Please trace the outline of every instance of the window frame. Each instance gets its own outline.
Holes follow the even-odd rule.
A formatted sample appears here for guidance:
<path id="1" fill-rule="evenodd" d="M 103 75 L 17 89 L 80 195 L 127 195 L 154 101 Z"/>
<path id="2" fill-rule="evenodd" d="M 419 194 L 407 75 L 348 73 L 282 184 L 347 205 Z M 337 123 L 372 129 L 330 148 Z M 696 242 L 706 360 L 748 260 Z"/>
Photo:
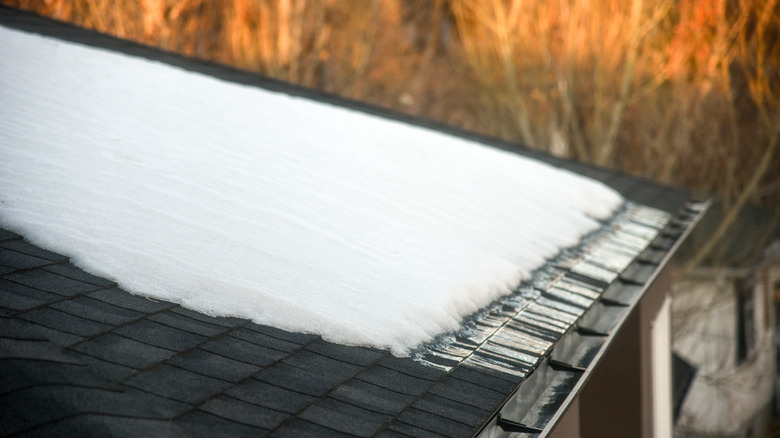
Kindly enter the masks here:
<path id="1" fill-rule="evenodd" d="M 736 364 L 740 365 L 749 361 L 756 349 L 756 311 L 755 282 L 753 276 L 747 276 L 735 280 L 736 318 L 736 340 L 735 344 Z"/>

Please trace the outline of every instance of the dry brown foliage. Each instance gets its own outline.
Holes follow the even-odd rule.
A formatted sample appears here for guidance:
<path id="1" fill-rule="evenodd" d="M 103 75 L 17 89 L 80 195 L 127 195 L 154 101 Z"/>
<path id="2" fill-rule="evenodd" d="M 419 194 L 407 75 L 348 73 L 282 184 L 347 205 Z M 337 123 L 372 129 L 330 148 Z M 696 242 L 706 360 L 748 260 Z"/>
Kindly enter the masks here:
<path id="1" fill-rule="evenodd" d="M 780 214 L 780 5 L 777 0 L 546 0 L 379 0 L 373 1 L 227 0 L 0 0 L 4 3 L 161 48 L 224 63 L 321 90 L 426 117 L 578 159 L 616 168 L 711 195 L 719 194 L 733 210 L 751 202 Z"/>

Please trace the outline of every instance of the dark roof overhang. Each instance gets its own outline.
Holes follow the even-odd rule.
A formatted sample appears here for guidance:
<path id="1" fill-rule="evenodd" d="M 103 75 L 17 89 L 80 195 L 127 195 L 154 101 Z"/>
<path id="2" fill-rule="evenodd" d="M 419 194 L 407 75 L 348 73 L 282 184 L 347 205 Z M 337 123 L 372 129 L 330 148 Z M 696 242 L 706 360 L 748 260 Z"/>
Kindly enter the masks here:
<path id="1" fill-rule="evenodd" d="M 550 434 L 575 399 L 598 365 L 631 313 L 667 266 L 682 243 L 697 225 L 708 209 L 709 202 L 697 203 L 689 202 L 660 226 L 644 248 L 634 255 L 630 263 L 609 281 L 578 273 L 576 267 L 563 272 L 547 286 L 552 290 L 559 288 L 559 278 L 564 284 L 572 282 L 593 292 L 595 299 L 536 360 L 535 366 L 527 370 L 517 388 L 495 412 L 493 416 L 475 436 L 486 438 L 507 437 L 517 433 L 524 433 L 531 437 L 545 437 Z M 592 258 L 594 247 L 605 240 L 604 236 L 575 260 Z M 610 233 L 605 235 L 608 242 Z"/>

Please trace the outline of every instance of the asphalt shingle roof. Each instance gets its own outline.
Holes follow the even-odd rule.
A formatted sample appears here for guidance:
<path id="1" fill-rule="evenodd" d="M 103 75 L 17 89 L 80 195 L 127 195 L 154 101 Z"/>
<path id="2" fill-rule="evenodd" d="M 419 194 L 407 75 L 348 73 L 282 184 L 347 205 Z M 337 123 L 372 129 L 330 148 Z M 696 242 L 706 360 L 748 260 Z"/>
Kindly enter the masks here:
<path id="1" fill-rule="evenodd" d="M 421 431 L 448 436 L 469 436 L 487 419 L 516 384 L 504 376 L 464 369 L 449 373 L 380 350 L 331 344 L 316 336 L 288 332 L 239 319 L 204 316 L 173 304 L 128 294 L 111 283 L 75 268 L 66 258 L 31 245 L 19 235 L 3 230 L 0 245 L 0 315 L 0 404 L 5 407 L 0 418 L 0 431 L 4 436 L 71 433 L 120 436 L 153 430 L 155 435 L 238 436 L 268 432 L 278 436 L 337 434 L 361 436 Z"/>
<path id="2" fill-rule="evenodd" d="M 518 386 L 532 388 L 538 396 L 550 386 L 569 391 L 580 376 L 578 369 L 587 367 L 604 342 L 591 333 L 611 331 L 661 267 L 699 212 L 686 206 L 687 193 L 633 177 L 558 158 L 449 127 L 286 85 L 250 74 L 165 53 L 67 25 L 0 7 L 0 24 L 150 58 L 226 79 L 335 103 L 455 134 L 525 155 L 603 181 L 648 212 L 666 212 L 671 219 L 627 259 L 627 268 L 609 272 L 608 280 L 598 278 L 604 267 L 587 263 L 587 254 L 556 268 L 557 278 L 521 306 L 505 303 L 476 321 L 487 335 L 479 339 L 460 334 L 452 342 L 413 359 L 393 357 L 388 351 L 334 344 L 313 335 L 289 332 L 238 318 L 212 317 L 172 304 L 127 293 L 113 283 L 80 270 L 65 257 L 34 246 L 15 233 L 0 228 L 0 436 L 281 436 L 448 436 L 473 436 L 496 417 Z M 510 421 L 540 428 L 559 405 L 529 396 L 524 417 Z M 642 221 L 640 213 L 612 231 L 621 234 Z M 618 250 L 594 246 L 615 255 Z"/>
<path id="3" fill-rule="evenodd" d="M 65 258 L 43 251 L 5 230 L 0 247 L 3 265 L 0 335 L 0 363 L 2 379 L 0 402 L 5 408 L 0 429 L 6 435 L 44 430 L 48 433 L 71 431 L 80 420 L 96 426 L 87 430 L 101 434 L 135 434 L 159 420 L 177 420 L 162 428 L 153 427 L 156 434 L 204 433 L 204 422 L 213 426 L 228 422 L 231 427 L 213 427 L 223 435 L 280 431 L 302 433 L 340 432 L 359 436 L 372 435 L 398 422 L 398 428 L 415 427 L 451 434 L 467 435 L 488 418 L 491 412 L 482 408 L 482 402 L 499 403 L 504 396 L 490 388 L 490 375 L 479 378 L 481 386 L 405 359 L 393 357 L 382 351 L 331 344 L 314 336 L 291 333 L 241 320 L 203 316 L 169 303 L 157 302 L 127 293 L 107 282 L 75 269 Z M 464 391 L 474 395 L 466 404 L 458 400 Z M 510 382 L 502 382 L 501 390 L 511 390 Z"/>

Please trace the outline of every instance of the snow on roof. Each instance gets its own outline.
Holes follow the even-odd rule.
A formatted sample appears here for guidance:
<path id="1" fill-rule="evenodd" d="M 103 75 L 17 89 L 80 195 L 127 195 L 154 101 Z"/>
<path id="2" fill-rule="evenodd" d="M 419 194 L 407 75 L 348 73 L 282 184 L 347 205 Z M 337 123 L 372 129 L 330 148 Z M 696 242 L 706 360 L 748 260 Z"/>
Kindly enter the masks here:
<path id="1" fill-rule="evenodd" d="M 70 256 L 84 270 L 112 279 L 129 292 L 169 300 L 208 314 L 238 316 L 288 330 L 319 334 L 333 342 L 389 348 L 398 356 L 441 333 L 458 329 L 461 319 L 511 291 L 562 248 L 573 246 L 621 204 L 621 196 L 600 183 L 535 161 L 452 136 L 328 104 L 222 81 L 155 62 L 0 27 L 0 132 L 0 226 L 19 232 L 35 243 Z"/>

